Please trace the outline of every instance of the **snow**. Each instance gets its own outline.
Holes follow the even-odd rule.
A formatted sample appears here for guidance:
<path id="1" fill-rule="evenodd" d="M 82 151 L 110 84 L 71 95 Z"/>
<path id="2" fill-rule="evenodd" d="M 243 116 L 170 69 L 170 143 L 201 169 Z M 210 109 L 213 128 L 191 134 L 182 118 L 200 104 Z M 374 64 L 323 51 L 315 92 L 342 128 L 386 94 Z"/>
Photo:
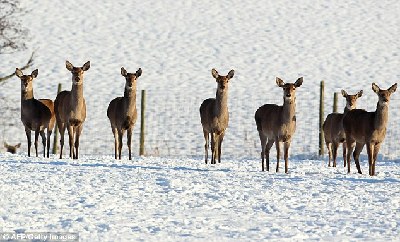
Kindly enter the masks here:
<path id="1" fill-rule="evenodd" d="M 327 168 L 327 158 L 316 157 L 318 150 L 318 114 L 319 82 L 325 80 L 325 116 L 330 112 L 334 93 L 344 89 L 351 95 L 362 89 L 364 93 L 358 102 L 358 107 L 373 111 L 378 97 L 371 90 L 372 81 L 385 89 L 399 80 L 398 28 L 400 3 L 396 1 L 290 1 L 286 0 L 249 2 L 236 0 L 226 1 L 136 1 L 104 0 L 50 1 L 22 0 L 22 6 L 26 11 L 21 17 L 21 23 L 30 30 L 29 50 L 11 55 L 0 55 L 0 76 L 9 74 L 28 59 L 32 51 L 36 50 L 34 66 L 28 72 L 38 68 L 40 73 L 33 83 L 36 98 L 55 98 L 58 83 L 62 83 L 64 89 L 71 88 L 71 75 L 65 68 L 66 59 L 78 67 L 91 60 L 91 68 L 85 73 L 84 88 L 88 114 L 83 130 L 79 160 L 27 157 L 27 144 L 20 117 L 19 79 L 14 78 L 0 85 L 0 139 L 10 144 L 23 143 L 18 155 L 0 154 L 0 232 L 17 231 L 41 231 L 78 232 L 82 241 L 170 240 L 332 240 L 345 241 L 398 240 L 400 233 L 399 142 L 400 94 L 394 93 L 390 102 L 388 132 L 378 160 L 376 177 L 369 177 L 365 149 L 361 157 L 363 175 L 358 175 L 352 161 L 352 174 L 347 174 L 339 158 L 338 168 Z M 253 116 L 256 109 L 266 103 L 282 103 L 282 90 L 275 85 L 275 76 L 292 83 L 300 76 L 304 77 L 303 85 L 297 90 L 297 130 L 292 143 L 288 174 L 278 173 L 261 173 L 259 140 Z M 113 160 L 113 138 L 106 114 L 108 103 L 114 98 L 123 94 L 124 78 L 119 74 L 122 65 L 131 73 L 141 67 L 144 73 L 138 80 L 138 108 L 141 89 L 147 90 L 146 131 L 146 157 L 138 157 L 139 125 L 134 128 L 134 161 L 127 160 L 127 148 L 123 146 L 123 161 Z M 229 85 L 230 121 L 223 144 L 222 163 L 212 166 L 203 163 L 204 144 L 198 108 L 203 100 L 215 95 L 216 84 L 210 73 L 213 67 L 223 74 L 234 68 L 235 74 Z M 276 163 L 274 148 L 271 155 L 272 171 Z M 339 98 L 339 108 L 344 107 L 344 98 Z"/>

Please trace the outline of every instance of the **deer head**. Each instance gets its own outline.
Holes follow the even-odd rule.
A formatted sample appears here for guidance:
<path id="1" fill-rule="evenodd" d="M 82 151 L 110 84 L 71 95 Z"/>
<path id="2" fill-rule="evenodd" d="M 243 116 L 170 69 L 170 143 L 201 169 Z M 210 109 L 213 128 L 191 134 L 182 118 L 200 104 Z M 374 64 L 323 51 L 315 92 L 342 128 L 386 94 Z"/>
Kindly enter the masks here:
<path id="1" fill-rule="evenodd" d="M 123 68 L 125 67 L 121 67 L 121 75 L 125 77 L 126 80 L 125 89 L 131 90 L 136 84 L 136 82 L 137 78 L 141 76 L 142 73 L 142 69 L 140 68 L 135 72 L 137 73 L 129 73 Z"/>
<path id="2" fill-rule="evenodd" d="M 218 87 L 217 89 L 219 92 L 223 91 L 228 87 L 228 83 L 230 79 L 234 76 L 234 70 L 230 70 L 228 74 L 229 75 L 223 76 L 219 75 L 217 71 L 213 68 L 212 71 L 212 75 L 216 80 L 217 84 L 218 82 Z"/>
<path id="3" fill-rule="evenodd" d="M 277 85 L 283 89 L 284 93 L 284 100 L 291 101 L 295 100 L 295 92 L 296 88 L 301 86 L 303 82 L 303 77 L 298 78 L 296 82 L 294 83 L 286 83 L 281 79 L 277 77 L 276 80 Z"/>
<path id="4" fill-rule="evenodd" d="M 344 98 L 346 98 L 346 108 L 349 110 L 355 109 L 356 107 L 357 99 L 362 96 L 363 92 L 363 90 L 361 90 L 356 94 L 352 95 L 346 94 L 348 93 L 344 90 L 341 90 L 341 93 Z"/>
<path id="5" fill-rule="evenodd" d="M 375 83 L 372 83 L 372 90 L 378 95 L 379 99 L 378 104 L 381 106 L 388 105 L 389 103 L 390 98 L 391 94 L 395 92 L 397 88 L 397 83 L 393 84 L 389 89 L 385 90 L 380 89 Z"/>
<path id="6" fill-rule="evenodd" d="M 16 69 L 15 73 L 18 78 L 20 78 L 21 82 L 21 91 L 24 93 L 26 93 L 33 90 L 33 79 L 37 77 L 38 73 L 38 69 L 34 70 L 30 75 L 24 75 L 20 69 L 16 68 Z"/>
<path id="7" fill-rule="evenodd" d="M 81 67 L 74 67 L 67 59 L 66 63 L 66 67 L 72 74 L 72 80 L 74 85 L 79 85 L 83 84 L 83 75 L 84 71 L 87 71 L 90 67 L 90 61 L 88 61 Z"/>
<path id="8" fill-rule="evenodd" d="M 4 143 L 4 147 L 6 148 L 7 152 L 14 154 L 15 154 L 18 148 L 20 148 L 21 144 L 22 143 L 17 143 L 19 144 L 12 146 L 14 145 L 10 145 L 5 142 Z"/>

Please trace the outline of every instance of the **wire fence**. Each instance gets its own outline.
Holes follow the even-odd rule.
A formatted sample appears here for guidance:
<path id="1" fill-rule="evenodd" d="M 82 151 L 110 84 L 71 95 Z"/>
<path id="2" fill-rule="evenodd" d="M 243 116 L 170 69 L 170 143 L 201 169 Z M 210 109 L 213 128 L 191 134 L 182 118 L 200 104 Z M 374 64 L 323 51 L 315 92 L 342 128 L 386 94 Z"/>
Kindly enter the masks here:
<path id="1" fill-rule="evenodd" d="M 147 103 L 145 133 L 145 154 L 150 156 L 173 157 L 202 157 L 204 153 L 204 140 L 199 113 L 199 107 L 204 97 L 176 95 L 173 91 L 169 92 L 151 91 L 147 92 Z M 254 114 L 257 108 L 265 103 L 274 103 L 281 104 L 281 100 L 247 94 L 242 94 L 241 98 L 234 98 L 235 94 L 229 97 L 229 103 L 230 121 L 222 147 L 222 157 L 239 158 L 260 158 L 260 143 L 254 119 Z M 319 95 L 311 96 L 305 93 L 297 95 L 297 126 L 290 150 L 291 156 L 298 156 L 317 157 L 319 148 L 319 122 L 318 118 L 319 106 Z M 80 144 L 80 155 L 97 155 L 112 156 L 114 152 L 114 141 L 106 114 L 107 105 L 101 104 L 87 100 L 87 108 L 88 112 Z M 26 152 L 27 147 L 25 133 L 20 117 L 20 105 L 15 105 L 15 101 L 8 100 L 3 96 L 0 100 L 0 111 L 2 115 L 0 119 L 1 131 L 1 140 L 11 144 L 22 143 L 21 153 Z M 389 120 L 386 138 L 381 148 L 380 154 L 386 158 L 400 157 L 400 145 L 398 141 L 400 130 L 400 95 L 393 94 L 389 108 Z M 134 129 L 133 140 L 133 146 L 134 156 L 139 154 L 140 111 L 138 109 L 138 121 Z M 375 110 L 377 99 L 375 95 L 374 99 L 360 98 L 358 102 L 358 106 L 369 111 Z M 332 112 L 333 94 L 325 92 L 325 117 Z M 345 104 L 344 98 L 339 98 L 338 110 L 342 111 Z M 64 147 L 64 154 L 68 154 L 68 136 L 66 132 L 65 138 L 66 150 Z M 124 136 L 123 157 L 127 155 L 126 140 Z M 140 108 L 140 92 L 138 92 L 137 107 Z M 276 149 L 271 149 L 273 157 Z M 324 146 L 326 158 L 326 148 Z"/>

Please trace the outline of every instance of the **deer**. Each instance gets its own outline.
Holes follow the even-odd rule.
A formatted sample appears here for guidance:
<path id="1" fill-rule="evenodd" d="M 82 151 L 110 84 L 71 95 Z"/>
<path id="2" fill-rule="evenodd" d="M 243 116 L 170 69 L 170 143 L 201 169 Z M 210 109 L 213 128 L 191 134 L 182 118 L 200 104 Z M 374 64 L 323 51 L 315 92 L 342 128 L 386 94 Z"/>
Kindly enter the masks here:
<path id="1" fill-rule="evenodd" d="M 122 138 L 126 130 L 127 132 L 127 144 L 129 152 L 129 160 L 132 160 L 131 153 L 131 148 L 132 132 L 137 119 L 136 98 L 136 86 L 137 79 L 142 75 L 142 69 L 140 68 L 134 73 L 129 73 L 121 66 L 121 74 L 125 79 L 124 96 L 113 99 L 109 104 L 107 111 L 107 115 L 110 121 L 112 132 L 114 136 L 114 153 L 115 159 L 121 159 L 122 142 Z"/>
<path id="2" fill-rule="evenodd" d="M 342 122 L 344 116 L 348 111 L 356 108 L 357 99 L 362 96 L 364 90 L 361 90 L 357 93 L 353 95 L 349 95 L 345 90 L 341 90 L 341 94 L 346 100 L 346 105 L 343 113 L 330 113 L 326 118 L 323 124 L 323 129 L 325 141 L 327 148 L 329 156 L 329 160 L 328 167 L 331 167 L 331 160 L 333 160 L 333 167 L 337 167 L 336 166 L 337 151 L 340 143 L 343 143 L 343 153 L 344 167 L 346 167 L 346 148 L 345 135 Z"/>
<path id="3" fill-rule="evenodd" d="M 378 100 L 376 109 L 373 113 L 362 109 L 354 109 L 347 112 L 343 119 L 343 126 L 346 138 L 346 143 L 348 151 L 347 156 L 348 173 L 350 173 L 350 168 L 351 154 L 353 151 L 353 156 L 359 174 L 362 174 L 359 162 L 359 156 L 365 144 L 367 148 L 368 161 L 369 165 L 369 176 L 375 176 L 375 168 L 377 157 L 381 144 L 384 140 L 386 133 L 388 120 L 389 104 L 390 98 L 397 88 L 397 83 L 394 84 L 386 90 L 380 89 L 378 85 L 372 82 L 372 89 L 378 96 Z"/>
<path id="4" fill-rule="evenodd" d="M 20 148 L 21 144 L 22 143 L 19 143 L 15 145 L 10 145 L 6 143 L 8 142 L 4 142 L 4 146 L 6 149 L 6 151 L 12 154 L 16 154 L 18 148 Z"/>
<path id="5" fill-rule="evenodd" d="M 50 140 L 51 135 L 55 124 L 54 103 L 51 99 L 35 99 L 33 92 L 33 79 L 38 76 L 38 69 L 36 69 L 29 75 L 24 75 L 20 69 L 16 68 L 15 74 L 21 81 L 21 120 L 24 126 L 28 144 L 28 157 L 30 157 L 31 141 L 31 131 L 35 131 L 35 137 L 34 144 L 36 153 L 36 157 L 38 157 L 38 139 L 39 133 L 42 138 L 43 150 L 44 157 L 46 157 L 46 145 L 47 147 L 47 158 L 49 158 Z M 47 130 L 47 139 L 46 137 L 45 130 Z"/>
<path id="6" fill-rule="evenodd" d="M 64 138 L 65 128 L 67 130 L 69 137 L 70 158 L 78 159 L 79 153 L 79 143 L 80 137 L 86 117 L 86 106 L 85 99 L 83 95 L 83 75 L 85 71 L 89 70 L 90 66 L 90 61 L 88 61 L 81 67 L 74 67 L 67 59 L 66 64 L 66 69 L 72 73 L 72 86 L 71 91 L 64 90 L 58 94 L 55 100 L 55 110 L 57 123 L 60 135 L 60 159 L 62 159 L 62 155 L 64 143 Z"/>
<path id="7" fill-rule="evenodd" d="M 274 143 L 275 143 L 277 154 L 277 159 L 276 172 L 279 172 L 280 147 L 280 143 L 284 144 L 285 173 L 288 173 L 288 155 L 291 141 L 296 129 L 296 103 L 295 105 L 296 97 L 296 89 L 302 85 L 303 81 L 303 77 L 298 78 L 295 83 L 286 83 L 278 77 L 276 77 L 276 82 L 277 86 L 283 89 L 283 105 L 281 106 L 274 104 L 265 104 L 257 109 L 255 113 L 255 120 L 261 143 L 261 149 L 262 171 L 265 171 L 264 162 L 264 156 L 266 160 L 266 168 L 269 172 L 269 158 L 270 150 Z"/>
<path id="8" fill-rule="evenodd" d="M 221 149 L 225 131 L 228 126 L 229 119 L 228 102 L 228 87 L 229 81 L 234 75 L 234 70 L 230 70 L 226 76 L 221 76 L 214 67 L 211 72 L 213 78 L 215 78 L 217 83 L 216 98 L 210 98 L 203 101 L 199 109 L 204 138 L 205 140 L 205 162 L 207 165 L 208 157 L 209 139 L 211 135 L 211 164 L 216 164 L 217 158 L 219 164 L 221 161 Z"/>

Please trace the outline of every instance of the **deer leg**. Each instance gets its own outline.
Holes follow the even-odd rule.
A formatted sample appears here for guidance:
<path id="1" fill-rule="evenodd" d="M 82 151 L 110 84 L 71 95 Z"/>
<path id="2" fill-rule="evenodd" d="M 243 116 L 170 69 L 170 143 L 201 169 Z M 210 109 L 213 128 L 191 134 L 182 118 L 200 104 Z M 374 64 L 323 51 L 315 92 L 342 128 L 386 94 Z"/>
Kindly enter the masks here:
<path id="1" fill-rule="evenodd" d="M 332 153 L 332 143 L 328 142 L 326 142 L 326 144 L 328 152 L 329 159 L 328 163 L 328 167 L 331 167 Z"/>
<path id="2" fill-rule="evenodd" d="M 360 143 L 357 142 L 356 145 L 355 149 L 353 153 L 353 155 L 357 169 L 359 174 L 362 174 L 359 161 L 359 156 L 363 148 L 364 144 Z"/>
<path id="3" fill-rule="evenodd" d="M 266 170 L 264 168 L 264 161 L 265 153 L 266 145 L 267 137 L 266 137 L 261 133 L 263 132 L 259 130 L 259 134 L 261 145 L 261 153 L 262 167 L 262 171 Z"/>
<path id="4" fill-rule="evenodd" d="M 285 168 L 285 172 L 287 175 L 288 171 L 288 157 L 289 153 L 290 141 L 288 141 L 284 143 L 284 152 Z"/>
<path id="5" fill-rule="evenodd" d="M 74 144 L 74 127 L 70 125 L 68 125 L 67 129 L 69 137 L 69 142 L 70 154 L 70 158 L 74 158 L 74 154 L 73 156 L 74 150 L 73 148 Z"/>
<path id="6" fill-rule="evenodd" d="M 378 144 L 375 144 L 374 150 L 373 161 L 372 172 L 372 176 L 376 175 L 375 174 L 375 169 L 377 158 L 377 156 L 379 152 L 381 143 L 376 143 Z"/>
<path id="7" fill-rule="evenodd" d="M 31 143 L 31 132 L 26 126 L 25 128 L 25 132 L 27 137 L 28 147 L 28 157 L 30 157 Z"/>
<path id="8" fill-rule="evenodd" d="M 221 149 L 224 136 L 224 132 L 222 132 L 219 136 L 218 152 L 218 162 L 221 163 Z"/>
<path id="9" fill-rule="evenodd" d="M 49 158 L 50 146 L 51 138 L 52 130 L 48 128 L 47 129 L 47 146 L 46 144 L 47 148 L 47 158 Z"/>
<path id="10" fill-rule="evenodd" d="M 372 176 L 372 171 L 374 155 L 374 145 L 370 143 L 367 143 L 367 152 L 368 156 L 369 170 L 369 175 Z"/>
<path id="11" fill-rule="evenodd" d="M 276 172 L 280 171 L 279 170 L 279 166 L 280 150 L 280 144 L 278 139 L 276 139 L 275 142 L 277 154 L 277 159 Z"/>
<path id="12" fill-rule="evenodd" d="M 211 164 L 214 164 L 215 159 L 215 155 L 214 157 L 215 154 L 214 152 L 215 150 L 215 133 L 213 132 L 211 132 L 211 156 L 212 154 L 211 160 Z"/>
<path id="13" fill-rule="evenodd" d="M 212 164 L 216 164 L 217 158 L 218 160 L 219 143 L 219 136 L 220 138 L 219 134 L 215 133 L 214 134 L 214 163 Z"/>
<path id="14" fill-rule="evenodd" d="M 118 133 L 117 128 L 113 128 L 112 126 L 112 130 L 114 138 L 114 149 L 115 147 L 114 151 L 115 159 L 117 159 L 118 142 Z"/>
<path id="15" fill-rule="evenodd" d="M 127 143 L 129 154 L 129 160 L 133 159 L 131 157 L 131 144 L 132 132 L 132 128 L 129 128 L 127 131 Z"/>
<path id="16" fill-rule="evenodd" d="M 207 165 L 208 160 L 208 156 L 209 140 L 209 133 L 203 129 L 203 133 L 205 140 L 205 147 L 204 145 L 205 151 L 205 162 Z"/>
<path id="17" fill-rule="evenodd" d="M 39 132 L 40 132 L 39 130 L 35 130 L 35 139 L 34 144 L 36 153 L 36 157 L 38 157 L 38 142 Z"/>
<path id="18" fill-rule="evenodd" d="M 265 146 L 266 152 L 266 157 L 265 155 L 266 161 L 266 168 L 268 172 L 269 170 L 269 158 L 270 150 L 272 147 L 274 143 L 274 140 L 272 139 L 268 139 L 268 141 L 266 147 Z"/>
<path id="19" fill-rule="evenodd" d="M 346 141 L 347 149 L 348 150 L 347 155 L 346 162 L 347 160 L 348 173 L 350 173 L 350 167 L 351 159 L 351 155 L 353 151 L 355 145 L 354 142 L 348 141 Z"/>
<path id="20" fill-rule="evenodd" d="M 122 145 L 122 140 L 124 132 L 124 130 L 120 129 L 122 130 L 118 130 L 118 158 L 121 160 L 122 147 L 123 143 Z"/>
<path id="21" fill-rule="evenodd" d="M 60 122 L 61 123 L 58 123 L 59 130 L 60 136 L 60 159 L 62 159 L 62 155 L 64 144 L 64 140 L 65 128 L 65 124 Z"/>
<path id="22" fill-rule="evenodd" d="M 343 142 L 342 148 L 343 150 L 343 155 L 344 167 L 346 167 L 346 146 L 347 146 L 346 142 Z"/>
<path id="23" fill-rule="evenodd" d="M 44 130 L 42 130 L 41 132 L 40 130 L 40 135 L 42 139 L 43 150 L 43 154 L 45 158 L 46 156 L 46 138 Z"/>
<path id="24" fill-rule="evenodd" d="M 83 129 L 83 125 L 81 123 L 81 125 L 75 128 L 76 135 L 75 136 L 75 151 L 76 151 L 74 155 L 74 159 L 78 159 L 79 152 L 80 138 L 81 133 Z"/>
<path id="25" fill-rule="evenodd" d="M 333 160 L 333 167 L 336 167 L 336 163 L 337 155 L 338 145 L 340 145 L 336 142 L 332 142 L 332 146 L 333 150 L 330 152 L 332 152 Z"/>

